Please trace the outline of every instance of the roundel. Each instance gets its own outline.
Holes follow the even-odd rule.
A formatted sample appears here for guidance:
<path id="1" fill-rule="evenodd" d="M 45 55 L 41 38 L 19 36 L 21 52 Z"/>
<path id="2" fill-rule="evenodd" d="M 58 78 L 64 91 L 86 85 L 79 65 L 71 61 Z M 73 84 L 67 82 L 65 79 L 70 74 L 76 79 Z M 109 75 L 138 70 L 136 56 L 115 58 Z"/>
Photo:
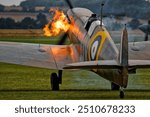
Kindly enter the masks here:
<path id="1" fill-rule="evenodd" d="M 98 38 L 97 36 L 91 44 L 90 49 L 90 60 L 96 60 L 96 57 L 98 53 L 98 50 L 100 46 L 101 41 L 101 37 L 99 35 Z"/>

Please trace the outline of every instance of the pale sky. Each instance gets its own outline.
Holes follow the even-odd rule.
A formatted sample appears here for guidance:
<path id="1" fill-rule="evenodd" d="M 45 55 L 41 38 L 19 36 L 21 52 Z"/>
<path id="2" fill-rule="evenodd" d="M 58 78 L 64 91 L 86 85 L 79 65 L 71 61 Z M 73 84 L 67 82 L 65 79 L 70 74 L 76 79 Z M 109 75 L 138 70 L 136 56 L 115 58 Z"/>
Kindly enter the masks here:
<path id="1" fill-rule="evenodd" d="M 13 5 L 19 5 L 21 1 L 26 1 L 24 0 L 0 0 L 0 4 L 8 6 Z M 146 0 L 144 1 L 149 1 L 150 3 L 150 0 Z"/>
<path id="2" fill-rule="evenodd" d="M 19 5 L 21 1 L 26 1 L 24 0 L 0 0 L 0 4 L 8 6 L 13 5 Z"/>

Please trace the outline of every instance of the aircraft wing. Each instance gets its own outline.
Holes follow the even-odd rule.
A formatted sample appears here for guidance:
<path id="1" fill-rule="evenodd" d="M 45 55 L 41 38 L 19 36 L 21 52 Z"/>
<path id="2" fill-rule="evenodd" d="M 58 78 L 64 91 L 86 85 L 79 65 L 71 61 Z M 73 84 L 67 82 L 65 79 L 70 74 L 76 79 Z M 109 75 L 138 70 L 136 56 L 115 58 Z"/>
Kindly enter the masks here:
<path id="1" fill-rule="evenodd" d="M 54 69 L 61 69 L 65 66 L 63 65 L 74 62 L 77 62 L 78 58 L 78 57 L 73 46 L 67 45 L 60 45 L 62 46 L 54 45 L 48 45 L 40 44 L 42 45 L 36 44 L 16 43 L 12 42 L 11 42 L 0 42 L 0 62 L 10 63 L 15 64 L 23 65 L 36 67 Z"/>
<path id="2" fill-rule="evenodd" d="M 145 41 L 143 42 L 135 42 L 129 43 L 129 59 L 136 60 L 150 60 L 150 41 Z"/>

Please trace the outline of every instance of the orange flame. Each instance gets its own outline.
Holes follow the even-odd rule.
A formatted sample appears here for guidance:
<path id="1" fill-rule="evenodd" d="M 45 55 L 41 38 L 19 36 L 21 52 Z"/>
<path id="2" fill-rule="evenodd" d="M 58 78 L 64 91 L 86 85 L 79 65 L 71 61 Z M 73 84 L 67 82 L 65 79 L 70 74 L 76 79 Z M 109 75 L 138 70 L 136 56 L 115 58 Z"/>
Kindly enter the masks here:
<path id="1" fill-rule="evenodd" d="M 70 26 L 70 24 L 68 22 L 67 18 L 63 12 L 64 11 L 61 11 L 57 9 L 51 9 L 50 12 L 54 12 L 54 16 L 52 20 L 47 24 L 45 26 L 43 30 L 44 32 L 45 37 L 46 36 L 50 36 L 48 37 L 52 36 L 56 36 L 60 34 L 62 32 L 67 32 L 69 30 Z"/>

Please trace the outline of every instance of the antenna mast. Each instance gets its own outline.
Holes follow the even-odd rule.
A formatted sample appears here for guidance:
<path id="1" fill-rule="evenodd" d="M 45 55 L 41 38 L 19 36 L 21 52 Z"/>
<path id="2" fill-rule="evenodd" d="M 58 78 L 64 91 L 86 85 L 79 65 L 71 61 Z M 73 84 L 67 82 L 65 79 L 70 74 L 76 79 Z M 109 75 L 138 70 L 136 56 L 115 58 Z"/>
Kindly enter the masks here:
<path id="1" fill-rule="evenodd" d="M 102 3 L 101 6 L 101 21 L 100 26 L 102 27 L 103 15 L 103 9 L 104 3 Z"/>

